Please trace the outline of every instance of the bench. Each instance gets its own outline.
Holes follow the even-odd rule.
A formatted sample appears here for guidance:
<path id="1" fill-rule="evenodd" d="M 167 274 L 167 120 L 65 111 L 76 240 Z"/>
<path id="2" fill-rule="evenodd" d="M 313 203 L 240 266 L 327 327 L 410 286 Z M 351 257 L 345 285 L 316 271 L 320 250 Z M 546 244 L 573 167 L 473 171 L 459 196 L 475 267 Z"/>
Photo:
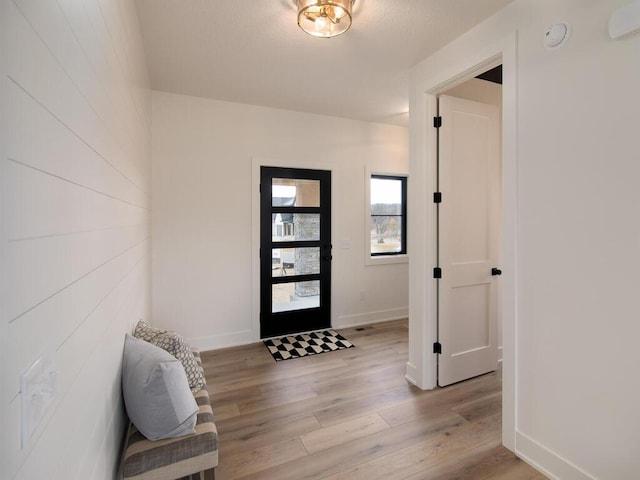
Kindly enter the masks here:
<path id="1" fill-rule="evenodd" d="M 193 394 L 199 409 L 197 414 L 196 433 L 176 438 L 151 441 L 145 438 L 130 421 L 128 427 L 123 452 L 121 470 L 123 480 L 215 480 L 215 468 L 218 463 L 218 437 L 209 395 L 206 388 Z M 197 361 L 201 363 L 200 353 L 193 349 Z"/>

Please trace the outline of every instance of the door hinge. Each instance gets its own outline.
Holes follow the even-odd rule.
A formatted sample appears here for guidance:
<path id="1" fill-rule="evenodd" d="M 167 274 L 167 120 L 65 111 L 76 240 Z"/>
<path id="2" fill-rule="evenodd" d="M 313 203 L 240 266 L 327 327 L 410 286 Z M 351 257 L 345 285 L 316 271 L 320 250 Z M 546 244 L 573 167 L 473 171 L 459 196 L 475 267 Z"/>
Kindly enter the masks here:
<path id="1" fill-rule="evenodd" d="M 262 187 L 260 183 L 259 185 L 259 193 L 261 193 L 261 187 Z"/>
<path id="2" fill-rule="evenodd" d="M 440 128 L 442 125 L 442 118 L 441 116 L 437 116 L 433 118 L 433 124 L 434 128 Z"/>
<path id="3" fill-rule="evenodd" d="M 435 267 L 433 270 L 433 278 L 437 279 L 441 279 L 442 277 L 442 269 L 439 267 Z"/>
<path id="4" fill-rule="evenodd" d="M 440 343 L 439 342 L 435 342 L 433 345 L 433 353 L 436 354 L 441 354 L 442 352 L 442 347 Z"/>
<path id="5" fill-rule="evenodd" d="M 261 258 L 261 248 L 259 248 L 259 258 Z"/>
<path id="6" fill-rule="evenodd" d="M 440 192 L 434 192 L 433 197 L 433 202 L 437 204 L 441 203 L 442 201 L 442 193 Z"/>

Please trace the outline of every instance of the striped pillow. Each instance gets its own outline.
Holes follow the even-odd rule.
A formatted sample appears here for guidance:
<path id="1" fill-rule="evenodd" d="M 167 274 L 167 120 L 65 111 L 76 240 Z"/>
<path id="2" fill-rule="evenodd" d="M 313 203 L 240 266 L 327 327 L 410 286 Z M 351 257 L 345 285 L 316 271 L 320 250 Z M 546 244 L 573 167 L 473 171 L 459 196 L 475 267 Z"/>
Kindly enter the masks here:
<path id="1" fill-rule="evenodd" d="M 190 388 L 193 393 L 197 392 L 205 387 L 206 383 L 203 369 L 201 365 L 195 358 L 191 349 L 182 336 L 174 332 L 154 328 L 145 322 L 140 320 L 136 326 L 134 333 L 134 337 L 144 340 L 165 350 L 170 353 L 182 363 L 189 383 Z"/>

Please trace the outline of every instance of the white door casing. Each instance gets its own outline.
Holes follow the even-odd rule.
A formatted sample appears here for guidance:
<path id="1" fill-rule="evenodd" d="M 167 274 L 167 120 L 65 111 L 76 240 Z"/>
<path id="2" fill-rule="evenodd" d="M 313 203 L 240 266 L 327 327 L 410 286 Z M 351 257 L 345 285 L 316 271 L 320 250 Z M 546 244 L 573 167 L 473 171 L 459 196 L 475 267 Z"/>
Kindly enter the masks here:
<path id="1" fill-rule="evenodd" d="M 442 349 L 438 366 L 438 385 L 444 386 L 495 370 L 498 363 L 498 298 L 499 276 L 492 276 L 492 267 L 498 267 L 500 231 L 500 153 L 499 148 L 500 124 L 498 107 L 443 95 L 439 99 L 439 113 L 443 120 L 439 132 L 439 183 L 442 199 L 439 209 L 439 264 L 442 270 L 442 277 L 439 281 L 439 340 Z"/>

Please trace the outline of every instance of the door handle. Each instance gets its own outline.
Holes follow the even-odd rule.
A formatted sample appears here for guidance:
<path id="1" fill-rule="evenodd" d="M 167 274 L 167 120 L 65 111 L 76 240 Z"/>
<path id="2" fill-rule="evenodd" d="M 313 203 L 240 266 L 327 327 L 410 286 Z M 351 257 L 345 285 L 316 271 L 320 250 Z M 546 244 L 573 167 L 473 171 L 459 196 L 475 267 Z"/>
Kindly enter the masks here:
<path id="1" fill-rule="evenodd" d="M 491 275 L 494 276 L 499 276 L 503 273 L 502 272 L 499 268 L 493 267 L 491 270 Z"/>
<path id="2" fill-rule="evenodd" d="M 332 256 L 330 255 L 326 256 L 325 257 L 324 255 L 323 260 L 329 261 L 332 260 Z"/>

